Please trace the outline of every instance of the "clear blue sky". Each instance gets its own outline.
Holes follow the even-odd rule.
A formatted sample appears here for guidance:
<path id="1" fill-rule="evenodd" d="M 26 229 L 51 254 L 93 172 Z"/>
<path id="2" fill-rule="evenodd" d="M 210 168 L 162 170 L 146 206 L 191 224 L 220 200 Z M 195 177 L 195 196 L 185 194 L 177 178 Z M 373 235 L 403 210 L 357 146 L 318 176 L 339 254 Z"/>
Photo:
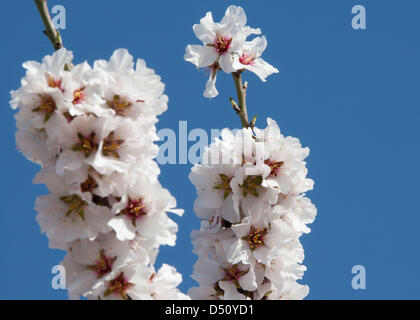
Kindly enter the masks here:
<path id="1" fill-rule="evenodd" d="M 115 48 L 125 47 L 136 57 L 141 57 L 162 76 L 170 100 L 169 109 L 161 118 L 158 127 L 178 130 L 178 120 L 188 120 L 188 128 L 203 128 L 209 132 L 211 128 L 238 127 L 239 121 L 229 105 L 228 96 L 235 94 L 231 77 L 225 76 L 218 79 L 219 96 L 210 102 L 201 96 L 207 76 L 183 60 L 185 44 L 198 43 L 191 28 L 208 10 L 212 11 L 216 20 L 220 19 L 229 4 L 241 4 L 248 15 L 249 25 L 261 28 L 268 39 L 268 47 L 263 57 L 281 71 L 263 84 L 254 74 L 245 74 L 249 84 L 248 108 L 252 114 L 258 113 L 260 125 L 266 117 L 276 118 L 284 134 L 299 137 L 303 145 L 312 148 L 308 160 L 309 176 L 315 180 L 315 189 L 309 195 L 318 208 L 318 216 L 310 234 L 303 237 L 307 268 L 303 282 L 310 285 L 309 299 L 364 299 L 419 298 L 420 273 L 419 234 L 420 216 L 418 201 L 420 174 L 419 164 L 420 76 L 420 1 L 331 0 L 233 1 L 114 1 L 50 0 L 48 5 L 63 4 L 67 11 L 67 29 L 62 32 L 65 46 L 75 52 L 75 62 L 109 57 Z M 0 13 L 0 71 L 0 99 L 3 106 L 0 120 L 2 181 L 0 187 L 0 271 L 1 275 L 0 298 L 47 299 L 66 299 L 66 291 L 51 289 L 51 268 L 61 260 L 63 252 L 50 250 L 35 220 L 34 199 L 47 191 L 43 186 L 32 184 L 32 178 L 39 169 L 16 150 L 14 138 L 15 128 L 14 113 L 9 107 L 9 90 L 17 88 L 24 72 L 20 64 L 27 60 L 39 60 L 53 49 L 48 40 L 41 32 L 43 27 L 33 1 L 6 1 Z M 181 288 L 184 292 L 195 283 L 190 277 L 196 256 L 191 253 L 190 231 L 199 225 L 191 207 L 196 193 L 187 179 L 191 165 L 164 165 L 160 181 L 177 197 L 179 205 L 187 211 L 183 218 L 175 218 L 181 228 L 176 247 L 163 247 L 159 259 L 175 266 L 185 277 Z M 357 4 L 365 5 L 367 12 L 367 30 L 354 31 L 351 27 L 351 7 Z M 357 264 L 365 265 L 367 272 L 367 289 L 355 291 L 351 286 L 351 267 Z"/>

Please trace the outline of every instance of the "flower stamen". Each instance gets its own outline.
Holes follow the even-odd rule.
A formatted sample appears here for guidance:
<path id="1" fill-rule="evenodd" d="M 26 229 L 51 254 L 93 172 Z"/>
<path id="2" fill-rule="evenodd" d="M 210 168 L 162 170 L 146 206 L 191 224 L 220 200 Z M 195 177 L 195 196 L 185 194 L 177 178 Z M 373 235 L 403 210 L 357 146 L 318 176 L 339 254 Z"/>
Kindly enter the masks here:
<path id="1" fill-rule="evenodd" d="M 84 207 L 87 206 L 87 202 L 81 199 L 79 195 L 75 194 L 72 195 L 60 197 L 60 200 L 69 205 L 68 209 L 65 214 L 66 217 L 73 213 L 75 213 L 84 221 L 85 217 L 84 216 Z"/>
<path id="2" fill-rule="evenodd" d="M 105 255 L 105 253 L 104 249 L 101 249 L 99 253 L 99 257 L 96 259 L 95 263 L 86 267 L 87 269 L 92 271 L 96 273 L 97 274 L 97 278 L 101 278 L 105 275 L 112 271 L 112 267 L 114 262 L 117 258 L 118 257 L 109 257 Z"/>
<path id="3" fill-rule="evenodd" d="M 246 197 L 249 193 L 255 196 L 256 197 L 260 196 L 259 195 L 257 188 L 261 186 L 263 180 L 262 176 L 258 175 L 259 176 L 247 176 L 247 177 L 243 182 L 243 184 L 239 186 L 242 190 L 243 196 Z"/>
<path id="4" fill-rule="evenodd" d="M 48 87 L 55 88 L 57 88 L 63 91 L 62 86 L 61 88 L 62 80 L 61 78 L 55 79 L 54 78 L 51 74 L 47 73 L 45 73 L 45 75 Z"/>
<path id="5" fill-rule="evenodd" d="M 243 237 L 243 239 L 247 241 L 249 245 L 251 251 L 253 251 L 257 248 L 265 245 L 264 240 L 267 233 L 267 228 L 262 228 L 251 226 L 249 233 L 247 236 Z"/>
<path id="6" fill-rule="evenodd" d="M 235 286 L 239 288 L 240 287 L 239 282 L 239 278 L 244 275 L 248 273 L 249 269 L 244 271 L 239 269 L 238 264 L 235 264 L 223 269 L 224 275 L 224 279 L 223 277 L 222 281 L 232 281 L 235 285 Z"/>
<path id="7" fill-rule="evenodd" d="M 118 95 L 114 95 L 112 100 L 107 100 L 107 104 L 109 108 L 113 109 L 116 113 L 117 115 L 122 116 L 126 116 L 125 111 L 132 106 L 132 103 L 123 98 Z"/>
<path id="8" fill-rule="evenodd" d="M 80 184 L 81 191 L 84 192 L 88 192 L 92 193 L 93 190 L 98 187 L 98 185 L 94 178 L 90 175 L 88 175 L 88 177 L 84 182 Z"/>
<path id="9" fill-rule="evenodd" d="M 267 159 L 263 162 L 271 168 L 271 171 L 268 177 L 276 177 L 278 174 L 280 170 L 280 169 L 284 163 L 285 162 L 280 161 L 276 161 L 268 159 Z"/>
<path id="10" fill-rule="evenodd" d="M 80 141 L 80 142 L 74 145 L 72 149 L 74 151 L 82 151 L 87 159 L 90 156 L 92 152 L 96 151 L 98 149 L 98 145 L 96 142 L 95 138 L 95 134 L 96 133 L 92 132 L 86 137 L 84 136 L 80 133 L 78 133 L 78 137 Z"/>
<path id="11" fill-rule="evenodd" d="M 74 91 L 73 96 L 73 100 L 72 102 L 74 105 L 79 104 L 85 99 L 85 91 L 84 93 L 85 87 L 82 87 Z"/>
<path id="12" fill-rule="evenodd" d="M 239 57 L 239 62 L 244 65 L 253 65 L 253 61 L 255 60 L 255 56 L 254 54 L 248 55 L 244 53 Z"/>
<path id="13" fill-rule="evenodd" d="M 47 122 L 50 118 L 56 109 L 56 105 L 54 100 L 50 95 L 46 95 L 38 94 L 39 99 L 40 97 L 40 102 L 36 108 L 32 109 L 33 112 L 39 112 L 44 114 L 44 122 Z"/>
<path id="14" fill-rule="evenodd" d="M 113 131 L 109 133 L 109 134 L 104 140 L 103 144 L 102 153 L 105 156 L 111 156 L 115 158 L 119 158 L 120 157 L 117 151 L 117 150 L 122 143 L 124 143 L 124 139 L 115 139 L 114 136 L 114 131 Z"/>
<path id="15" fill-rule="evenodd" d="M 127 290 L 131 287 L 135 285 L 134 284 L 127 281 L 128 280 L 124 278 L 124 275 L 122 271 L 119 275 L 109 282 L 108 287 L 104 294 L 105 297 L 109 296 L 111 293 L 119 295 L 122 299 L 126 300 L 130 299 L 129 298 L 127 294 Z"/>
<path id="16" fill-rule="evenodd" d="M 219 174 L 220 180 L 218 184 L 216 184 L 213 188 L 217 190 L 224 190 L 224 200 L 232 193 L 232 189 L 230 185 L 230 182 L 232 178 L 233 177 L 229 177 L 224 174 Z"/>
<path id="17" fill-rule="evenodd" d="M 69 123 L 76 118 L 76 116 L 72 116 L 69 111 L 67 111 L 63 113 L 63 115 L 67 121 Z"/>
<path id="18" fill-rule="evenodd" d="M 132 222 L 135 228 L 137 220 L 143 216 L 147 215 L 146 205 L 143 203 L 143 199 L 141 198 L 133 198 L 135 199 L 128 198 L 128 202 L 125 209 L 120 212 L 122 214 L 127 216 Z"/>
<path id="19" fill-rule="evenodd" d="M 215 42 L 214 46 L 217 52 L 221 55 L 228 51 L 228 50 L 230 47 L 232 41 L 232 37 L 230 37 L 230 38 L 219 35 L 218 35 L 215 41 Z"/>

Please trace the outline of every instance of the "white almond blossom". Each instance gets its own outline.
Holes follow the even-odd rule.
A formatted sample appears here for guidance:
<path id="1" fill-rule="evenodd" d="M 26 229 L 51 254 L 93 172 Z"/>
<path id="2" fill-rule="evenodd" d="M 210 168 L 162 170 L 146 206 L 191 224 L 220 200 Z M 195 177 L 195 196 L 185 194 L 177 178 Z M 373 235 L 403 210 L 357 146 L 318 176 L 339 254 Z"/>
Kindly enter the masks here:
<path id="1" fill-rule="evenodd" d="M 113 113 L 112 109 L 103 107 L 102 87 L 102 79 L 98 77 L 87 62 L 82 63 L 74 66 L 68 71 L 64 73 L 61 84 L 64 96 L 68 104 L 68 117 L 78 116 L 86 114 L 93 114 L 97 116 L 108 117 L 114 114 Z"/>
<path id="2" fill-rule="evenodd" d="M 119 118 L 114 117 L 107 120 L 104 124 L 100 133 L 98 147 L 99 152 L 95 153 L 95 157 L 90 164 L 96 171 L 103 175 L 107 175 L 115 172 L 126 173 L 128 169 L 139 165 L 139 160 L 154 158 L 158 152 L 158 147 L 153 142 L 157 137 L 153 123 L 147 121 L 136 121 L 126 118 Z"/>
<path id="3" fill-rule="evenodd" d="M 103 60 L 97 60 L 94 64 L 94 74 L 101 79 L 103 103 L 103 108 L 111 109 L 116 116 L 127 117 L 134 119 L 149 120 L 157 122 L 156 116 L 161 114 L 167 110 L 168 97 L 163 94 L 165 87 L 160 78 L 153 70 L 147 67 L 144 60 L 138 59 L 134 65 L 133 58 L 126 49 L 115 50 L 109 61 Z"/>
<path id="4" fill-rule="evenodd" d="M 111 300 L 151 300 L 152 288 L 148 282 L 153 274 L 153 269 L 148 264 L 133 262 L 124 266 L 112 277 L 103 281 L 99 282 L 94 286 L 89 291 L 85 293 L 85 296 L 90 299 Z"/>
<path id="5" fill-rule="evenodd" d="M 200 23 L 193 26 L 193 30 L 198 39 L 202 41 L 203 45 L 187 45 L 184 57 L 185 60 L 192 63 L 198 68 L 208 68 L 210 71 L 210 77 L 206 85 L 206 89 L 203 93 L 205 97 L 211 98 L 217 96 L 218 93 L 215 87 L 216 75 L 219 70 L 223 70 L 226 73 L 231 73 L 237 71 L 234 66 L 235 56 L 237 52 L 241 51 L 247 37 L 253 34 L 260 34 L 260 29 L 256 29 L 246 26 L 247 19 L 244 11 L 241 7 L 231 6 L 226 9 L 225 15 L 220 22 L 214 23 L 211 11 L 207 12 L 205 17 L 200 20 Z"/>
<path id="6" fill-rule="evenodd" d="M 15 135 L 16 143 L 18 148 L 25 157 L 31 161 L 40 165 L 44 165 L 46 166 L 55 164 L 57 155 L 59 151 L 58 145 L 47 144 L 48 137 L 45 130 L 39 129 L 36 128 L 29 123 L 30 119 L 24 116 L 20 113 L 15 115 L 17 123 L 18 130 Z"/>
<path id="7" fill-rule="evenodd" d="M 284 137 L 281 133 L 277 123 L 268 117 L 267 121 L 268 125 L 266 129 L 262 131 L 257 128 L 255 130 L 256 142 L 263 143 L 264 157 L 264 163 L 265 169 L 268 174 L 264 176 L 263 186 L 269 187 L 277 190 L 282 194 L 287 194 L 292 193 L 296 195 L 313 189 L 313 180 L 306 178 L 307 171 L 305 159 L 309 154 L 309 148 L 302 148 L 298 138 L 290 137 Z"/>
<path id="8" fill-rule="evenodd" d="M 35 208 L 38 213 L 36 217 L 43 233 L 45 233 L 50 240 L 69 242 L 79 239 L 87 238 L 93 240 L 101 233 L 105 233 L 111 230 L 108 223 L 112 217 L 112 213 L 108 208 L 83 200 L 81 196 L 77 194 L 58 194 L 53 193 L 37 198 Z"/>
<path id="9" fill-rule="evenodd" d="M 177 224 L 167 217 L 166 211 L 171 211 L 182 215 L 182 211 L 173 210 L 176 205 L 176 201 L 166 189 L 162 188 L 159 183 L 151 181 L 145 177 L 139 177 L 132 186 L 129 186 L 121 200 L 115 203 L 112 208 L 116 216 L 111 219 L 108 224 L 115 230 L 117 238 L 122 241 L 133 239 L 137 234 L 140 238 L 147 239 L 153 239 L 156 245 L 166 244 L 169 245 L 174 245 L 178 228 Z"/>
<path id="10" fill-rule="evenodd" d="M 250 41 L 246 41 L 247 37 L 251 35 L 257 35 L 261 33 L 260 28 L 252 28 L 246 25 L 247 19 L 244 11 L 241 7 L 231 6 L 227 8 L 225 15 L 220 22 L 214 23 L 211 11 L 207 12 L 205 16 L 201 19 L 199 24 L 194 24 L 193 29 L 194 33 L 198 39 L 202 41 L 203 45 L 187 45 L 184 57 L 185 60 L 192 63 L 198 68 L 207 68 L 210 73 L 203 96 L 207 98 L 212 98 L 218 95 L 218 91 L 215 85 L 218 71 L 221 70 L 227 73 L 241 72 L 248 69 L 258 75 L 262 81 L 266 81 L 266 78 L 273 73 L 278 73 L 277 69 L 263 60 L 261 56 L 267 45 L 265 36 L 255 38 Z"/>
<path id="11" fill-rule="evenodd" d="M 177 272 L 175 268 L 164 263 L 159 270 L 149 279 L 149 283 L 150 283 L 152 287 L 152 291 L 151 296 L 156 300 L 189 300 L 189 297 L 178 290 L 177 287 L 182 281 L 182 276 Z"/>
<path id="12" fill-rule="evenodd" d="M 109 233 L 98 236 L 95 240 L 91 241 L 87 239 L 79 239 L 69 243 L 69 251 L 62 264 L 66 269 L 66 284 L 70 298 L 77 299 L 81 296 L 85 295 L 94 287 L 98 286 L 102 282 L 115 278 L 123 267 L 134 261 L 139 264 L 144 263 L 150 263 L 149 258 L 146 252 L 134 252 L 129 241 L 115 241 L 115 234 Z"/>
<path id="13" fill-rule="evenodd" d="M 265 35 L 261 37 L 257 37 L 250 41 L 246 41 L 242 46 L 240 50 L 234 56 L 234 60 L 232 64 L 233 68 L 237 70 L 246 69 L 250 71 L 255 73 L 261 80 L 265 82 L 267 77 L 273 73 L 277 73 L 278 71 L 276 68 L 269 64 L 260 57 L 266 48 L 267 42 Z"/>

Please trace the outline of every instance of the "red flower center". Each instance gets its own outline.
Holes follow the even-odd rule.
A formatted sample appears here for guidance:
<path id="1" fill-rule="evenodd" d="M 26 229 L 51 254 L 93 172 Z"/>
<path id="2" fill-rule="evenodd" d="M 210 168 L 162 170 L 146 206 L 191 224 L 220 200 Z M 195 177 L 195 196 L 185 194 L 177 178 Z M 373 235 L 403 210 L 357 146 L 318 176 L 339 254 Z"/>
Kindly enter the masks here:
<path id="1" fill-rule="evenodd" d="M 73 95 L 73 99 L 72 103 L 75 105 L 80 103 L 85 99 L 85 95 L 84 91 L 85 89 L 86 88 L 82 87 L 79 89 L 75 90 Z"/>
<path id="2" fill-rule="evenodd" d="M 110 295 L 112 293 L 116 295 L 120 295 L 122 299 L 126 300 L 130 299 L 129 298 L 127 294 L 127 290 L 131 287 L 135 285 L 134 284 L 127 281 L 127 280 L 124 276 L 123 272 L 121 272 L 118 276 L 109 282 L 108 287 L 104 294 L 105 297 Z"/>
<path id="3" fill-rule="evenodd" d="M 231 265 L 225 268 L 223 268 L 224 278 L 223 277 L 222 281 L 232 281 L 239 289 L 239 278 L 248 273 L 249 269 L 247 270 L 240 270 L 238 264 L 234 264 L 236 265 Z"/>
<path id="4" fill-rule="evenodd" d="M 285 163 L 281 161 L 276 161 L 268 159 L 267 159 L 263 162 L 271 168 L 271 171 L 268 177 L 276 177 L 279 173 L 281 166 Z"/>
<path id="5" fill-rule="evenodd" d="M 143 199 L 141 198 L 135 198 L 133 199 L 129 198 L 128 201 L 127 205 L 125 209 L 121 211 L 121 214 L 123 214 L 127 216 L 132 222 L 135 227 L 136 225 L 136 221 L 143 216 L 147 215 L 147 212 L 145 204 L 143 204 Z"/>
<path id="6" fill-rule="evenodd" d="M 95 264 L 87 266 L 88 269 L 94 271 L 97 275 L 98 278 L 101 278 L 108 273 L 112 271 L 113 262 L 115 261 L 117 257 L 109 257 L 105 255 L 105 251 L 103 249 L 101 250 L 100 251 L 99 257 L 95 262 Z"/>
<path id="7" fill-rule="evenodd" d="M 247 55 L 243 53 L 239 58 L 239 62 L 244 65 L 253 65 L 253 61 L 255 60 L 255 56 L 253 54 L 251 55 Z"/>
<path id="8" fill-rule="evenodd" d="M 230 45 L 232 41 L 232 37 L 228 38 L 229 37 L 220 36 L 220 35 L 216 38 L 215 42 L 215 46 L 216 50 L 219 54 L 222 54 L 226 52 L 230 47 Z"/>
<path id="9" fill-rule="evenodd" d="M 51 74 L 47 73 L 45 73 L 46 80 L 49 87 L 53 88 L 57 88 L 63 91 L 62 86 L 61 88 L 62 80 L 61 78 L 55 79 Z"/>

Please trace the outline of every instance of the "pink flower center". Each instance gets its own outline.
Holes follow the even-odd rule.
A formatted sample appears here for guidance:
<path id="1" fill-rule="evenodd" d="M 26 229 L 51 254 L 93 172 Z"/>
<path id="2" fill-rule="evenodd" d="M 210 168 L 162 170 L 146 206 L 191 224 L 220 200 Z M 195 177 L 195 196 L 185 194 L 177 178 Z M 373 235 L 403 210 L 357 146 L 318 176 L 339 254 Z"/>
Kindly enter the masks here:
<path id="1" fill-rule="evenodd" d="M 67 111 L 63 113 L 63 115 L 69 124 L 72 120 L 75 120 L 73 119 L 77 116 L 72 116 L 69 111 Z"/>
<path id="2" fill-rule="evenodd" d="M 230 266 L 230 267 L 225 269 L 225 277 L 228 279 L 232 281 L 235 281 L 239 279 L 241 275 L 241 273 L 237 266 Z"/>
<path id="3" fill-rule="evenodd" d="M 250 248 L 252 251 L 260 247 L 265 245 L 264 240 L 267 233 L 267 228 L 262 228 L 251 226 L 250 230 L 249 235 L 245 237 L 245 240 L 247 240 Z"/>
<path id="4" fill-rule="evenodd" d="M 75 90 L 73 95 L 73 99 L 72 103 L 75 105 L 80 103 L 85 99 L 85 95 L 84 91 L 85 89 L 86 88 L 82 87 L 79 89 Z"/>
<path id="5" fill-rule="evenodd" d="M 107 100 L 107 106 L 112 109 L 115 110 L 116 114 L 120 116 L 126 116 L 125 112 L 128 109 L 132 106 L 132 103 L 126 100 L 126 99 L 115 94 L 112 99 L 113 100 Z M 138 102 L 145 102 L 142 100 L 138 100 Z"/>
<path id="6" fill-rule="evenodd" d="M 216 51 L 220 54 L 227 52 L 230 47 L 230 45 L 232 41 L 232 37 L 229 38 L 227 37 L 222 36 L 218 35 L 215 41 L 215 45 Z"/>
<path id="7" fill-rule="evenodd" d="M 277 176 L 279 173 L 281 166 L 285 163 L 281 161 L 278 162 L 273 160 L 268 159 L 263 162 L 271 168 L 271 171 L 268 177 L 277 177 Z"/>
<path id="8" fill-rule="evenodd" d="M 98 148 L 98 144 L 96 141 L 95 136 L 95 132 L 92 131 L 88 136 L 85 136 L 79 132 L 77 135 L 79 140 L 79 143 L 75 144 L 72 149 L 74 151 L 78 152 L 80 151 L 84 153 L 85 158 L 88 158 L 91 154 L 93 152 L 97 150 Z"/>
<path id="9" fill-rule="evenodd" d="M 249 270 L 240 270 L 238 264 L 234 264 L 236 265 L 231 265 L 226 268 L 223 268 L 224 278 L 223 277 L 222 281 L 232 281 L 239 289 L 239 278 L 248 273 Z"/>
<path id="10" fill-rule="evenodd" d="M 116 295 L 119 295 L 122 299 L 126 300 L 130 299 L 129 298 L 127 294 L 127 290 L 131 287 L 135 285 L 134 284 L 129 282 L 128 281 L 124 276 L 123 272 L 121 272 L 118 276 L 109 282 L 108 287 L 104 294 L 105 297 L 110 295 L 112 293 Z"/>
<path id="11" fill-rule="evenodd" d="M 249 55 L 243 53 L 239 58 L 239 62 L 244 65 L 253 65 L 253 61 L 255 60 L 255 56 L 253 54 Z"/>
<path id="12" fill-rule="evenodd" d="M 121 211 L 121 214 L 123 214 L 127 216 L 132 222 L 135 227 L 136 225 L 136 221 L 143 216 L 147 215 L 146 207 L 143 203 L 143 199 L 141 198 L 135 198 L 133 199 L 129 198 L 128 201 L 127 205 L 125 209 Z"/>
<path id="13" fill-rule="evenodd" d="M 108 273 L 112 271 L 112 268 L 113 264 L 117 257 L 109 257 L 105 255 L 105 251 L 103 250 L 104 249 L 100 250 L 99 258 L 95 260 L 97 261 L 92 265 L 87 266 L 88 269 L 94 271 L 97 275 L 98 278 L 101 278 Z"/>
<path id="14" fill-rule="evenodd" d="M 61 88 L 62 80 L 61 78 L 55 79 L 54 78 L 51 74 L 47 73 L 45 73 L 46 80 L 49 87 L 53 88 L 57 88 L 63 91 L 62 86 Z"/>

